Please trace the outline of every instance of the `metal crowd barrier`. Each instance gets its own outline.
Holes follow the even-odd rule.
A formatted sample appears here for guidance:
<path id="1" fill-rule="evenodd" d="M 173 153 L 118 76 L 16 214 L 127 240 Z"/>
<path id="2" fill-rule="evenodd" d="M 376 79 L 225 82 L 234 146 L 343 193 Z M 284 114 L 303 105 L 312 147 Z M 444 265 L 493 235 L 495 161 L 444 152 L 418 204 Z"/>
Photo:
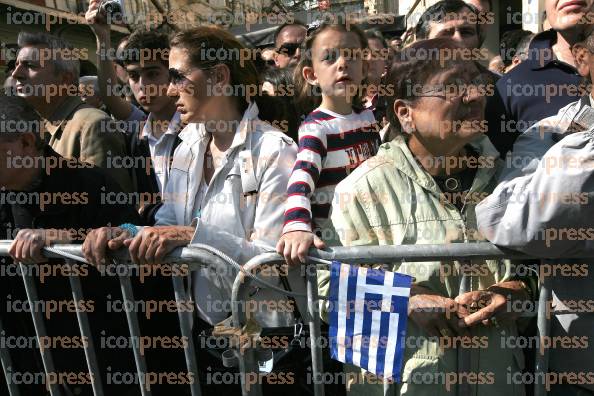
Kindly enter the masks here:
<path id="1" fill-rule="evenodd" d="M 465 244 L 352 247 L 337 247 L 324 251 L 312 249 L 306 269 L 306 295 L 298 295 L 302 302 L 306 301 L 306 308 L 300 303 L 302 316 L 309 326 L 315 396 L 324 396 L 323 382 L 318 380 L 323 372 L 321 346 L 316 340 L 320 340 L 320 319 L 317 308 L 318 290 L 315 260 L 336 260 L 351 264 L 385 263 L 403 261 L 413 262 L 445 260 L 502 259 L 525 259 L 530 257 L 513 251 L 500 249 L 489 242 Z M 264 265 L 285 263 L 282 257 L 275 253 L 267 253 L 255 257 L 243 266 L 243 271 L 238 273 L 233 284 L 232 295 L 232 324 L 238 330 L 246 324 L 246 312 L 242 309 L 241 301 L 250 300 L 247 292 L 254 279 L 248 274 Z M 175 249 L 163 262 L 187 264 L 190 272 L 206 265 L 229 265 L 227 260 L 211 251 L 193 247 Z M 188 372 L 193 373 L 196 380 L 190 386 L 192 396 L 201 396 L 197 373 L 197 362 L 191 327 L 192 319 L 189 312 L 178 312 L 181 334 L 188 339 L 188 347 L 184 349 Z M 259 371 L 254 348 L 251 344 L 243 353 L 237 353 L 243 396 L 261 396 L 261 383 L 245 385 L 245 373 Z M 541 340 L 549 335 L 549 322 L 546 316 L 546 303 L 552 297 L 547 277 L 541 284 L 538 311 L 538 329 Z M 147 369 L 146 362 L 138 347 L 138 343 L 133 342 L 132 347 L 142 395 L 150 396 L 151 392 L 145 388 L 142 380 Z M 45 251 L 46 257 L 62 258 L 66 255 L 82 257 L 79 245 L 55 245 Z M 94 378 L 100 378 L 94 346 L 90 342 L 84 347 L 89 372 Z M 133 339 L 139 339 L 140 333 L 136 312 L 125 310 L 130 334 Z M 119 276 L 123 301 L 134 301 L 130 276 Z M 188 299 L 181 276 L 173 276 L 173 285 L 177 304 Z M 39 310 L 31 309 L 37 339 L 45 335 L 44 320 Z M 85 312 L 76 310 L 81 336 L 90 336 L 90 326 Z M 30 301 L 36 300 L 37 294 L 32 277 L 23 272 L 27 295 Z M 78 302 L 83 297 L 79 277 L 74 275 L 70 278 L 74 301 Z M 50 348 L 46 348 L 42 354 L 44 369 L 46 373 L 55 371 Z M 537 354 L 536 373 L 546 373 L 548 369 L 548 355 L 545 347 L 545 355 Z M 9 350 L 0 348 L 0 360 L 5 374 L 12 364 Z M 6 382 L 11 396 L 19 396 L 19 390 L 7 375 Z M 95 396 L 104 396 L 101 381 L 93 381 L 93 392 Z M 0 241 L 0 256 L 7 256 L 11 241 Z M 468 278 L 463 274 L 459 291 L 467 290 Z M 58 386 L 54 385 L 49 388 L 52 396 L 58 396 L 62 394 Z M 535 396 L 544 396 L 546 392 L 543 384 L 535 389 Z M 129 259 L 124 253 L 113 256 L 116 261 L 123 262 Z M 0 317 L 0 332 L 4 331 Z"/>
<path id="2" fill-rule="evenodd" d="M 316 306 L 318 299 L 316 267 L 321 264 L 313 264 L 312 261 L 337 261 L 350 264 L 366 264 L 387 263 L 403 261 L 416 262 L 450 260 L 466 261 L 484 259 L 529 259 L 533 257 L 511 250 L 499 248 L 488 242 L 463 244 L 428 245 L 371 246 L 353 247 L 337 247 L 326 250 L 310 249 L 308 267 L 306 271 L 307 293 L 307 313 L 304 317 L 310 327 L 310 344 L 312 359 L 312 370 L 314 381 L 314 391 L 316 396 L 324 396 L 324 387 L 322 381 L 316 380 L 323 371 L 320 344 L 315 341 L 320 339 L 320 318 Z M 240 309 L 241 303 L 249 298 L 247 294 L 252 280 L 242 272 L 237 275 L 233 286 L 232 297 L 232 316 L 234 327 L 240 328 L 245 324 L 247 319 L 244 311 Z M 540 284 L 540 289 L 537 320 L 538 330 L 541 341 L 550 335 L 550 322 L 547 318 L 546 311 L 547 302 L 552 298 L 549 278 L 544 278 Z M 243 266 L 246 272 L 255 272 L 260 266 L 285 263 L 283 257 L 275 253 L 268 253 L 254 257 Z M 535 374 L 545 374 L 548 370 L 548 349 L 544 348 L 544 354 L 536 353 Z M 257 383 L 248 387 L 242 382 L 243 396 L 261 396 L 261 384 Z M 242 367 L 257 367 L 254 353 L 246 350 L 242 355 Z M 460 294 L 469 290 L 470 277 L 463 273 L 460 283 Z M 546 396 L 545 383 L 535 385 L 535 396 Z M 469 394 L 463 386 L 458 386 L 458 396 L 465 396 Z M 464 351 L 459 351 L 459 361 L 463 359 Z"/>

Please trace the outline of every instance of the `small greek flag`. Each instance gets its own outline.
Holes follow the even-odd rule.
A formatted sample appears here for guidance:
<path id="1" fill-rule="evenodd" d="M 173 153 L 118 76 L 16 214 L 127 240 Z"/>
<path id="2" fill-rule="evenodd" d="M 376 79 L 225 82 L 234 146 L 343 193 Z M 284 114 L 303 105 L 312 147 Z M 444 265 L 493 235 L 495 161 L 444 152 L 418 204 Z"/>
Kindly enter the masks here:
<path id="1" fill-rule="evenodd" d="M 395 382 L 399 382 L 405 344 L 408 302 L 412 280 L 410 276 L 393 272 L 348 265 L 334 261 L 331 265 L 331 271 L 329 301 L 330 341 L 331 357 L 336 360 L 358 366 L 385 379 L 392 378 Z"/>

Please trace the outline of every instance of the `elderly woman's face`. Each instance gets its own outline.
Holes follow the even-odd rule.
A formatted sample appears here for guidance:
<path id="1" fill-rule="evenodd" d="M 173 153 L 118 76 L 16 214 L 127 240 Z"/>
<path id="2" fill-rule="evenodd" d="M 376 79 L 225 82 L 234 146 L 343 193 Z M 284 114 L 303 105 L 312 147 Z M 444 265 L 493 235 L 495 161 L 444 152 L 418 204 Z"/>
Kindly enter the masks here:
<path id="1" fill-rule="evenodd" d="M 461 147 L 486 130 L 486 123 L 484 119 L 485 93 L 486 95 L 493 86 L 488 86 L 482 80 L 479 71 L 472 62 L 465 62 L 446 69 L 430 77 L 424 85 L 416 92 L 418 97 L 411 106 L 411 115 L 416 137 L 428 147 L 438 148 L 443 154 Z"/>

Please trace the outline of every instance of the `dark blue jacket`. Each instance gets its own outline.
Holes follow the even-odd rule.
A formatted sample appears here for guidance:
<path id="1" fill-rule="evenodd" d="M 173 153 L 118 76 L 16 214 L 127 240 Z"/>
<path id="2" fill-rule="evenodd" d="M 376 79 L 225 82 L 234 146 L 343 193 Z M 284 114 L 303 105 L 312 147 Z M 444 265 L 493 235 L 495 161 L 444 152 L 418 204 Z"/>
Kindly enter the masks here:
<path id="1" fill-rule="evenodd" d="M 535 36 L 529 48 L 529 57 L 511 71 L 500 78 L 496 85 L 495 94 L 487 99 L 486 115 L 489 127 L 488 136 L 503 157 L 512 147 L 514 142 L 518 136 L 532 125 L 546 117 L 556 114 L 560 109 L 568 104 L 577 100 L 586 93 L 582 80 L 575 67 L 556 59 L 551 48 L 556 42 L 556 31 L 548 30 Z"/>

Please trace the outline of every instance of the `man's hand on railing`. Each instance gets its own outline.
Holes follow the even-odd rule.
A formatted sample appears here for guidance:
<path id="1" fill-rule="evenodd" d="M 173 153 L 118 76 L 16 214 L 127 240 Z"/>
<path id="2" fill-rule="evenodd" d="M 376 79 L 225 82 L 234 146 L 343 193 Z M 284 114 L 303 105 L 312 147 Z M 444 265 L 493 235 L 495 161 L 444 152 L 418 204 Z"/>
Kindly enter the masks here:
<path id="1" fill-rule="evenodd" d="M 10 247 L 9 253 L 15 261 L 27 264 L 43 263 L 49 261 L 42 253 L 42 249 L 54 243 L 66 243 L 70 242 L 68 231 L 64 230 L 48 229 L 22 229 L 17 234 Z"/>
<path id="2" fill-rule="evenodd" d="M 106 249 L 116 250 L 124 246 L 124 241 L 130 238 L 130 234 L 126 231 L 118 227 L 104 227 L 92 230 L 87 235 L 82 247 L 82 252 L 86 260 L 91 264 L 95 266 L 104 265 L 106 256 Z"/>

